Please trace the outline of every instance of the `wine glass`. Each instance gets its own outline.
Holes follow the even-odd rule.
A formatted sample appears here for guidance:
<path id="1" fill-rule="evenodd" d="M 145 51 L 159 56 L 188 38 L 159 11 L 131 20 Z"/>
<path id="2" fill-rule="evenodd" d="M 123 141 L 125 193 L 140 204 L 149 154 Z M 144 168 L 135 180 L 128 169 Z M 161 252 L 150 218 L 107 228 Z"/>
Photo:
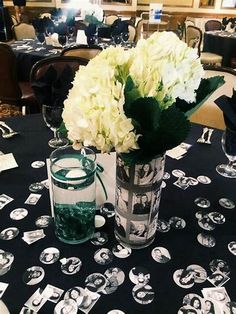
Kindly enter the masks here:
<path id="1" fill-rule="evenodd" d="M 67 43 L 67 35 L 63 34 L 59 34 L 58 37 L 58 42 L 62 45 L 63 49 L 66 45 Z"/>
<path id="2" fill-rule="evenodd" d="M 39 43 L 43 45 L 45 42 L 45 36 L 44 32 L 37 32 L 36 34 L 37 40 L 38 38 Z"/>
<path id="3" fill-rule="evenodd" d="M 129 33 L 127 32 L 123 32 L 122 35 L 122 41 L 124 44 L 126 46 L 128 42 L 129 38 Z"/>
<path id="4" fill-rule="evenodd" d="M 122 39 L 121 34 L 116 34 L 115 36 L 114 34 L 114 39 L 115 45 L 120 45 L 122 41 Z"/>
<path id="5" fill-rule="evenodd" d="M 224 153 L 228 159 L 228 164 L 221 164 L 216 167 L 216 171 L 221 175 L 228 178 L 236 178 L 236 166 L 235 168 L 234 164 L 236 161 L 236 131 L 226 128 L 226 129 L 223 133 L 221 141 L 222 148 Z"/>
<path id="6" fill-rule="evenodd" d="M 69 142 L 68 140 L 64 138 L 60 138 L 58 130 L 62 122 L 62 115 L 63 107 L 58 106 L 54 106 L 44 105 L 42 107 L 43 118 L 47 126 L 52 130 L 54 134 L 53 138 L 49 140 L 48 145 L 51 147 L 56 148 L 66 146 L 70 143 Z"/>

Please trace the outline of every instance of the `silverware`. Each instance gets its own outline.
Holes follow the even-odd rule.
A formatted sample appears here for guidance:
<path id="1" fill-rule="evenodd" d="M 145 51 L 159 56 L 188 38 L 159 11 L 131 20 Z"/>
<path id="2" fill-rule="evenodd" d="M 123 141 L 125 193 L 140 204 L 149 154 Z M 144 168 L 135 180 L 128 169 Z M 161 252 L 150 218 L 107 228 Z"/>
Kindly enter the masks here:
<path id="1" fill-rule="evenodd" d="M 201 136 L 197 141 L 199 143 L 205 143 L 205 136 L 209 129 L 206 127 L 204 127 L 203 130 L 203 132 Z"/>
<path id="2" fill-rule="evenodd" d="M 0 127 L 0 129 L 2 132 L 2 137 L 5 138 L 9 138 L 18 134 L 20 133 L 18 132 L 17 132 L 11 129 L 5 122 L 1 121 L 0 120 L 0 125 L 4 127 Z M 4 128 L 8 129 L 8 130 L 7 132 Z"/>

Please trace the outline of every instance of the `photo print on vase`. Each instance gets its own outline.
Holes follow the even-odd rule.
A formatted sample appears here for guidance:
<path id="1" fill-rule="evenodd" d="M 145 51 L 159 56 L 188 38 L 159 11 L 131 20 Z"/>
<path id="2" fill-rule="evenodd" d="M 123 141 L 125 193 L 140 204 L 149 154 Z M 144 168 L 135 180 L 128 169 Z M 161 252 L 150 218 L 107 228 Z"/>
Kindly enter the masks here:
<path id="1" fill-rule="evenodd" d="M 116 194 L 115 203 L 116 207 L 115 214 L 115 234 L 118 240 L 132 247 L 149 245 L 154 239 L 156 229 L 161 193 L 161 185 L 164 172 L 165 160 L 165 155 L 159 157 L 146 164 L 138 164 L 130 166 L 125 166 L 123 161 L 118 154 L 117 159 L 116 190 Z"/>

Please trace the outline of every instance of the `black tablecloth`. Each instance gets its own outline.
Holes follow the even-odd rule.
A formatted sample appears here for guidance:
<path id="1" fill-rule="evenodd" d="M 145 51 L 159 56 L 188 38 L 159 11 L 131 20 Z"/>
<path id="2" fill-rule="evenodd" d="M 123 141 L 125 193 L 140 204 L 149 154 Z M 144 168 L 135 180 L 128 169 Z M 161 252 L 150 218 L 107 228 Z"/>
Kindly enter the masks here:
<path id="1" fill-rule="evenodd" d="M 114 258 L 112 263 L 106 266 L 98 265 L 94 260 L 93 256 L 98 247 L 89 242 L 78 245 L 68 245 L 60 242 L 54 235 L 52 225 L 45 229 L 46 237 L 31 245 L 26 244 L 21 238 L 24 231 L 38 229 L 35 225 L 35 220 L 38 216 L 50 214 L 50 210 L 48 190 L 44 189 L 39 193 L 43 195 L 35 206 L 23 204 L 30 193 L 28 188 L 31 183 L 44 180 L 47 176 L 46 167 L 38 169 L 30 167 L 33 161 L 46 159 L 52 150 L 48 147 L 47 140 L 52 137 L 52 132 L 46 128 L 41 115 L 32 115 L 24 117 L 10 118 L 5 121 L 21 134 L 9 139 L 0 138 L 0 150 L 6 153 L 13 153 L 19 167 L 0 173 L 0 194 L 6 194 L 15 199 L 0 211 L 0 231 L 10 226 L 19 228 L 20 232 L 16 238 L 9 241 L 0 240 L 0 249 L 13 253 L 15 258 L 10 271 L 0 277 L 0 282 L 10 283 L 2 298 L 9 308 L 11 314 L 18 314 L 22 306 L 40 286 L 43 290 L 48 283 L 65 291 L 74 286 L 85 287 L 85 280 L 88 275 L 95 272 L 102 273 L 109 267 L 120 267 L 125 273 L 126 277 L 124 283 L 111 295 L 102 295 L 90 313 L 106 313 L 113 309 L 120 309 L 127 314 L 134 313 L 145 313 L 172 314 L 177 313 L 182 304 L 183 297 L 189 293 L 196 293 L 201 295 L 201 289 L 214 286 L 208 281 L 196 284 L 191 289 L 184 289 L 175 284 L 173 280 L 173 273 L 178 269 L 184 269 L 191 264 L 201 265 L 211 275 L 209 264 L 213 259 L 224 259 L 231 268 L 230 280 L 224 285 L 232 301 L 236 301 L 236 271 L 235 256 L 228 251 L 227 246 L 229 242 L 236 240 L 236 220 L 235 209 L 225 209 L 219 205 L 219 199 L 225 197 L 236 201 L 235 194 L 235 180 L 223 178 L 215 172 L 216 165 L 227 160 L 220 147 L 221 131 L 214 130 L 211 145 L 198 144 L 196 141 L 202 133 L 202 126 L 193 125 L 189 137 L 186 142 L 193 145 L 185 157 L 179 160 L 166 159 L 166 170 L 171 174 L 173 169 L 182 169 L 188 176 L 195 177 L 206 174 L 212 181 L 210 185 L 200 184 L 190 187 L 185 191 L 172 184 L 178 179 L 172 175 L 170 179 L 166 180 L 167 186 L 162 191 L 162 195 L 159 218 L 168 220 L 172 216 L 178 216 L 184 218 L 187 224 L 183 230 L 176 230 L 172 229 L 166 233 L 157 233 L 156 238 L 151 246 L 140 250 L 133 250 L 131 255 L 125 259 Z M 211 207 L 207 211 L 218 211 L 225 215 L 226 221 L 223 225 L 216 225 L 215 230 L 208 232 L 216 238 L 216 245 L 212 248 L 206 248 L 198 243 L 197 236 L 200 232 L 206 232 L 199 227 L 195 214 L 200 208 L 195 205 L 194 200 L 200 196 L 207 197 L 211 203 Z M 155 293 L 154 301 L 146 306 L 136 303 L 132 296 L 132 289 L 134 285 L 129 278 L 129 271 L 135 266 L 144 266 L 150 273 L 151 277 L 149 283 Z M 59 261 L 51 265 L 45 265 L 40 262 L 39 255 L 46 247 L 55 247 L 59 249 L 62 257 L 78 256 L 82 262 L 82 269 L 75 275 L 66 275 L 61 272 Z M 45 271 L 45 277 L 40 283 L 34 286 L 28 286 L 22 281 L 22 276 L 26 269 L 32 266 L 42 266 Z M 167 264 L 160 264 L 154 261 L 151 256 L 151 250 L 157 246 L 168 248 L 172 258 Z M 113 231 L 113 225 L 114 217 L 108 219 L 103 229 L 109 236 L 109 241 L 104 247 L 111 249 L 116 242 Z M 17 207 L 24 207 L 29 211 L 28 216 L 22 220 L 14 221 L 9 217 L 10 212 Z M 39 313 L 53 313 L 54 303 L 46 302 Z"/>
<path id="2" fill-rule="evenodd" d="M 222 56 L 223 58 L 222 62 L 222 66 L 230 67 L 231 65 L 231 59 L 236 57 L 236 36 L 231 34 L 227 36 L 226 32 L 205 32 L 204 35 L 204 42 L 203 51 L 205 52 L 209 52 L 218 54 Z"/>
<path id="3" fill-rule="evenodd" d="M 15 41 L 11 46 L 16 56 L 17 66 L 17 71 L 18 79 L 21 81 L 29 81 L 30 77 L 30 72 L 33 65 L 38 61 L 45 58 L 52 56 L 60 55 L 61 51 L 62 50 L 51 46 L 42 45 L 38 40 L 29 40 L 25 39 L 27 40 Z M 22 45 L 26 48 L 20 49 L 19 49 Z M 29 50 L 27 47 L 31 48 Z"/>

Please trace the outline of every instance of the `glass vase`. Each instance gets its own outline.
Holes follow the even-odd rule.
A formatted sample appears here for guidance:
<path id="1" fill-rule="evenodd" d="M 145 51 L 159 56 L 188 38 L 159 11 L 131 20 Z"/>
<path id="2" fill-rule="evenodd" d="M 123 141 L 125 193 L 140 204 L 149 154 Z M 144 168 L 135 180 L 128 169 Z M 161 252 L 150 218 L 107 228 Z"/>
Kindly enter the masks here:
<path id="1" fill-rule="evenodd" d="M 161 194 L 162 180 L 164 172 L 165 160 L 165 154 L 164 154 L 154 159 L 150 162 L 145 164 L 137 164 L 129 166 L 126 166 L 121 156 L 117 154 L 116 175 L 115 228 L 114 230 L 116 239 L 123 244 L 129 247 L 138 249 L 149 246 L 155 239 L 156 228 Z"/>

